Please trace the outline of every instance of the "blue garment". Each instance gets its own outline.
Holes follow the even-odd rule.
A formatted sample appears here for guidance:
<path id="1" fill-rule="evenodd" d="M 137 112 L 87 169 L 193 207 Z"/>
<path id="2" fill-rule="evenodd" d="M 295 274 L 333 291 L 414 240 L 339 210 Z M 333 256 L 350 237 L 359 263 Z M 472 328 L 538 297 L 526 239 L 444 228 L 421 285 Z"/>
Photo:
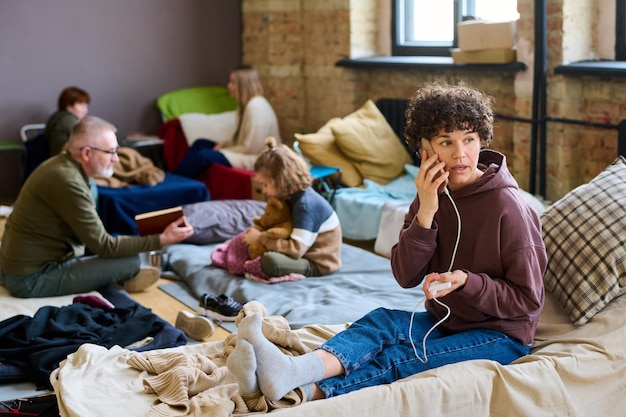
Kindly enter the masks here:
<path id="1" fill-rule="evenodd" d="M 33 138 L 26 141 L 24 145 L 26 149 L 26 155 L 25 166 L 23 176 L 23 181 L 25 181 L 36 168 L 43 162 L 50 157 L 49 141 L 42 132 Z"/>
<path id="2" fill-rule="evenodd" d="M 441 327 L 435 328 L 428 336 L 426 343 L 426 364 L 417 358 L 409 339 L 411 311 L 392 310 L 378 307 L 326 342 L 320 348 L 329 352 L 337 357 L 344 367 L 345 375 L 331 377 L 317 382 L 318 387 L 324 392 L 327 398 L 357 390 L 365 387 L 387 384 L 423 371 L 454 363 L 470 360 L 481 359 L 493 360 L 503 364 L 508 364 L 530 352 L 530 345 L 525 345 L 503 333 L 494 330 L 477 328 L 461 332 L 450 332 Z M 412 326 L 412 337 L 418 356 L 424 361 L 422 342 L 424 336 L 437 321 L 429 311 L 414 314 Z"/>
<path id="3" fill-rule="evenodd" d="M 138 214 L 176 206 L 196 203 L 210 200 L 210 194 L 203 182 L 166 172 L 164 181 L 155 185 L 143 184 L 135 184 L 124 187 L 116 187 L 98 186 L 98 211 L 104 226 L 111 235 L 139 235 L 134 217 Z"/>
<path id="4" fill-rule="evenodd" d="M 196 178 L 202 174 L 205 170 L 213 164 L 218 164 L 231 167 L 231 165 L 227 158 L 220 151 L 212 149 L 216 146 L 216 142 L 206 139 L 196 139 L 179 164 L 172 172 L 178 175 L 190 178 Z"/>

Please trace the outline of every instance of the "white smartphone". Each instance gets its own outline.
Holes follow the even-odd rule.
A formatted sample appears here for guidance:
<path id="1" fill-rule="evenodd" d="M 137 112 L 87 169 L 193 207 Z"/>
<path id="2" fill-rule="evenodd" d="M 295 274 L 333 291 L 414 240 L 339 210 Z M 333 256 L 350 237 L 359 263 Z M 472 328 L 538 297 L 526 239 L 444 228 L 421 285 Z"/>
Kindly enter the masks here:
<path id="1" fill-rule="evenodd" d="M 422 138 L 421 141 L 422 148 L 426 150 L 428 153 L 428 157 L 429 157 L 435 154 L 434 150 L 430 142 L 426 139 Z M 443 193 L 448 183 L 448 180 L 446 179 L 443 184 L 439 187 L 438 191 L 439 193 Z M 437 178 L 446 172 L 442 169 L 441 168 L 437 174 L 436 174 L 435 178 Z"/>

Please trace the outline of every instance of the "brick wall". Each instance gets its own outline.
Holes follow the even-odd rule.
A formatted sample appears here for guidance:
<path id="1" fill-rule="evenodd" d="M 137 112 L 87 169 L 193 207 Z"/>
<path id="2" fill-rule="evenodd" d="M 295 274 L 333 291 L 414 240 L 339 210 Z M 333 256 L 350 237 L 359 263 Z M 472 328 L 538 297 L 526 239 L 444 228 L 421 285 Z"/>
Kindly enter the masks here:
<path id="1" fill-rule="evenodd" d="M 377 20 L 382 0 L 242 0 L 243 17 L 243 62 L 256 66 L 260 72 L 268 98 L 277 111 L 284 141 L 291 144 L 294 132 L 314 132 L 330 118 L 345 115 L 360 107 L 366 100 L 384 97 L 409 97 L 423 82 L 435 80 L 454 82 L 462 80 L 494 96 L 498 113 L 525 118 L 531 118 L 534 47 L 534 0 L 518 0 L 517 48 L 518 60 L 527 64 L 527 71 L 516 73 L 487 73 L 457 69 L 348 69 L 335 66 L 335 62 L 342 58 L 374 55 L 379 37 Z M 548 116 L 617 124 L 625 115 L 626 80 L 553 75 L 553 68 L 567 59 L 582 59 L 594 56 L 597 46 L 597 29 L 598 9 L 595 0 L 548 0 Z M 556 200 L 576 186 L 591 179 L 617 156 L 617 134 L 615 130 L 583 127 L 570 124 L 550 122 L 547 129 L 547 199 Z M 531 126 L 522 122 L 498 121 L 492 147 L 507 154 L 512 173 L 523 188 L 528 189 Z"/>

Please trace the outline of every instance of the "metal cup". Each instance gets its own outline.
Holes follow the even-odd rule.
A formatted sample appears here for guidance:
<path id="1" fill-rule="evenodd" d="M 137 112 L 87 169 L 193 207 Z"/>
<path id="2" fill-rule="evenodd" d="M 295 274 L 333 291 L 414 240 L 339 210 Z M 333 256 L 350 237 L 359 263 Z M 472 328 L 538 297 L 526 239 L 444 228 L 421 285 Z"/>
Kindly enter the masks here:
<path id="1" fill-rule="evenodd" d="M 148 263 L 149 265 L 158 269 L 161 270 L 162 255 L 162 251 L 149 251 L 148 254 Z"/>

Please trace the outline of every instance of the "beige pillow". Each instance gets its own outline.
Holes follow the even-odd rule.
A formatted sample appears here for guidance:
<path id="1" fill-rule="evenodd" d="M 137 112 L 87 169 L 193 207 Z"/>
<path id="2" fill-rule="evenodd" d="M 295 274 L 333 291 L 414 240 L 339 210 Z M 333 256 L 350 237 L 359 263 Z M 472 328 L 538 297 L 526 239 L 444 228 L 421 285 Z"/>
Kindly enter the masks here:
<path id="1" fill-rule="evenodd" d="M 361 108 L 345 117 L 339 122 L 334 123 L 330 126 L 339 150 L 351 160 L 362 177 L 383 185 L 404 174 L 404 165 L 413 162 L 391 127 L 383 115 L 372 100 L 368 100 Z"/>
<path id="2" fill-rule="evenodd" d="M 315 133 L 307 134 L 302 134 L 296 133 L 295 137 L 304 156 L 314 165 L 335 166 L 341 169 L 342 177 L 342 183 L 349 187 L 357 187 L 362 185 L 363 179 L 361 175 L 353 164 L 340 150 L 337 146 L 330 126 L 342 120 L 341 118 L 334 118 L 330 120 Z"/>

